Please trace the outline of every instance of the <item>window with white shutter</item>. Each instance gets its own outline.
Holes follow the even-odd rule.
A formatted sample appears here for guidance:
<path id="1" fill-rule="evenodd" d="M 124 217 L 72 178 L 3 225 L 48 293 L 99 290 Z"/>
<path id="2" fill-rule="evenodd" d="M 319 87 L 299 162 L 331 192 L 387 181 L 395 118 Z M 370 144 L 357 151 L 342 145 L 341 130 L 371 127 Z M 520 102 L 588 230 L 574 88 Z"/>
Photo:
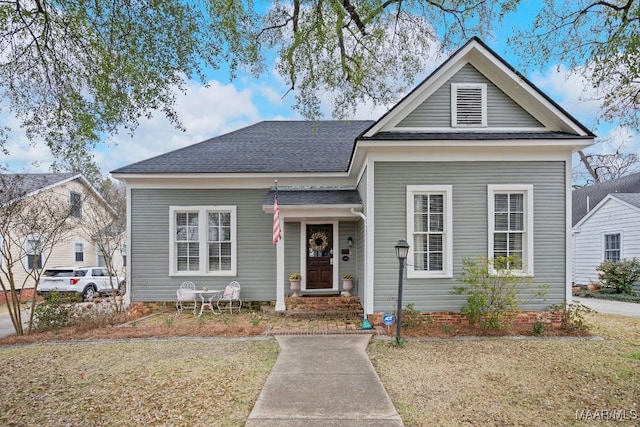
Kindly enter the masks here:
<path id="1" fill-rule="evenodd" d="M 487 127 L 487 107 L 486 84 L 469 84 L 453 83 L 451 86 L 451 100 L 452 122 L 452 127 Z"/>

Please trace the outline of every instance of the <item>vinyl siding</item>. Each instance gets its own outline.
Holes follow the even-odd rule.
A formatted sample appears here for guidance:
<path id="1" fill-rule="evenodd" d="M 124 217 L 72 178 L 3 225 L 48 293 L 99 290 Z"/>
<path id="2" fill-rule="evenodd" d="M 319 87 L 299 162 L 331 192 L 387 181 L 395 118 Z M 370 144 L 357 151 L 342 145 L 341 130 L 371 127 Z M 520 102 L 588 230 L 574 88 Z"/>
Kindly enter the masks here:
<path id="1" fill-rule="evenodd" d="M 97 266 L 97 260 L 94 243 L 89 240 L 85 231 L 78 225 L 52 247 L 47 247 L 42 257 L 43 267 L 45 269 L 56 266 Z M 30 196 L 32 201 L 27 206 L 32 206 L 44 203 L 60 203 L 59 207 L 49 207 L 54 208 L 66 209 L 69 205 L 69 195 L 71 191 L 82 194 L 83 199 L 82 208 L 82 217 L 86 220 L 95 215 L 94 206 L 102 209 L 102 204 L 95 202 L 95 196 L 77 179 L 56 186 L 40 193 Z M 17 243 L 11 245 L 12 258 L 19 263 L 23 263 L 24 268 L 17 263 L 12 271 L 16 285 L 18 289 L 32 289 L 35 284 L 24 269 L 27 265 L 27 258 L 20 259 L 23 246 L 26 242 L 26 236 L 13 234 L 12 239 L 19 243 L 19 248 Z M 74 242 L 84 243 L 84 262 L 75 261 Z M 119 251 L 114 258 L 115 268 L 120 271 L 122 264 Z M 74 218 L 69 221 L 76 221 Z"/>
<path id="2" fill-rule="evenodd" d="M 525 110 L 517 104 L 501 90 L 471 65 L 467 64 L 448 81 L 439 88 L 427 99 L 397 125 L 400 127 L 451 127 L 451 83 L 485 83 L 487 87 L 487 127 L 542 127 L 540 123 Z"/>
<path id="3" fill-rule="evenodd" d="M 439 162 L 407 162 L 401 163 L 375 162 L 375 251 L 374 262 L 375 276 L 374 311 L 393 311 L 397 297 L 398 281 L 398 263 L 394 247 L 399 239 L 406 237 L 406 185 L 453 185 L 453 278 L 435 279 L 407 279 L 405 273 L 403 299 L 403 304 L 413 303 L 419 311 L 458 311 L 465 301 L 465 297 L 450 294 L 452 287 L 457 285 L 462 272 L 462 259 L 487 255 L 487 184 L 532 184 L 534 188 L 534 270 L 536 282 L 550 284 L 547 303 L 529 306 L 533 308 L 543 308 L 550 304 L 561 302 L 565 298 L 566 243 L 565 222 L 566 190 L 564 162 L 467 162 L 461 163 Z"/>
<path id="4" fill-rule="evenodd" d="M 303 273 L 300 269 L 300 256 L 301 252 L 300 243 L 300 233 L 301 231 L 300 222 L 285 222 L 285 232 L 284 236 L 285 246 L 285 294 L 290 294 L 290 290 L 288 289 L 289 277 L 290 273 Z"/>
<path id="5" fill-rule="evenodd" d="M 350 292 L 354 295 L 358 293 L 360 276 L 357 271 L 357 262 L 359 249 L 357 236 L 356 233 L 357 223 L 354 221 L 343 221 L 339 223 L 339 241 L 337 245 L 334 244 L 334 254 L 338 251 L 335 257 L 338 264 L 339 272 L 339 278 L 340 282 L 339 289 L 342 290 L 342 275 L 346 273 L 354 275 L 353 288 Z M 351 250 L 348 261 L 342 261 L 343 255 L 342 250 Z M 351 249 L 348 245 L 348 238 L 351 237 L 353 241 Z"/>
<path id="6" fill-rule="evenodd" d="M 272 243 L 272 216 L 262 211 L 262 202 L 267 191 L 263 189 L 250 190 L 162 189 L 131 189 L 131 249 L 130 262 L 132 289 L 132 301 L 175 301 L 175 291 L 183 281 L 189 280 L 194 282 L 198 288 L 206 286 L 212 289 L 220 289 L 233 280 L 238 280 L 242 288 L 241 297 L 246 300 L 275 300 L 276 286 L 276 247 Z M 193 206 L 223 205 L 237 206 L 237 276 L 212 277 L 194 276 L 169 277 L 169 206 Z"/>
<path id="7" fill-rule="evenodd" d="M 604 235 L 621 233 L 621 259 L 628 258 L 640 257 L 640 212 L 636 209 L 615 199 L 610 199 L 588 218 L 573 236 L 575 249 L 574 258 L 574 282 L 583 285 L 599 282 L 596 268 L 604 259 Z"/>

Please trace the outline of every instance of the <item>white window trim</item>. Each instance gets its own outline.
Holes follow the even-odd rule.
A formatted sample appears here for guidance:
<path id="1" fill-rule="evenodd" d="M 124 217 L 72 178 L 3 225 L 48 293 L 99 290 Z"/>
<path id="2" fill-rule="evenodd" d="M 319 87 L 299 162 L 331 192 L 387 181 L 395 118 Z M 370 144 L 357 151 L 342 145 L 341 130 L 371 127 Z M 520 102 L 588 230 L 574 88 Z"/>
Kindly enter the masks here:
<path id="1" fill-rule="evenodd" d="M 407 239 L 410 246 L 409 252 L 407 258 L 407 278 L 453 278 L 453 231 L 452 185 L 408 185 L 406 190 Z M 415 270 L 413 248 L 415 247 L 413 235 L 414 231 L 414 196 L 422 194 L 440 194 L 444 195 L 444 211 L 443 266 L 443 271 L 425 271 Z"/>
<path id="2" fill-rule="evenodd" d="M 508 184 L 506 185 L 487 185 L 488 209 L 488 259 L 493 259 L 495 220 L 494 212 L 495 208 L 495 202 L 494 195 L 502 193 L 524 193 L 524 233 L 525 233 L 523 245 L 523 270 L 512 270 L 513 275 L 528 276 L 534 276 L 534 262 L 533 205 L 533 185 L 524 185 Z"/>
<path id="3" fill-rule="evenodd" d="M 451 126 L 458 128 L 472 128 L 487 127 L 487 85 L 484 83 L 451 83 Z M 457 122 L 457 110 L 458 88 L 477 88 L 481 89 L 481 124 L 466 124 Z"/>
<path id="4" fill-rule="evenodd" d="M 602 262 L 605 262 L 606 242 L 606 236 L 609 235 L 620 235 L 620 250 L 619 248 L 620 255 L 619 259 L 622 260 L 624 259 L 623 254 L 623 233 L 621 232 L 603 232 L 601 236 L 601 247 L 602 249 L 601 254 L 601 258 Z"/>
<path id="5" fill-rule="evenodd" d="M 79 262 L 83 262 L 82 263 L 86 262 L 86 255 L 85 245 L 83 241 L 75 241 L 72 244 L 73 263 Z M 83 261 L 77 261 L 76 258 L 76 245 L 78 244 L 82 246 Z"/>
<path id="6" fill-rule="evenodd" d="M 169 227 L 169 276 L 214 276 L 231 277 L 237 275 L 237 206 L 214 206 L 170 206 Z M 231 215 L 231 269 L 226 271 L 208 271 L 207 228 L 207 212 L 229 212 Z M 198 212 L 199 225 L 199 253 L 200 258 L 198 271 L 178 271 L 175 250 L 176 223 L 175 219 L 176 213 L 185 213 L 187 212 Z"/>

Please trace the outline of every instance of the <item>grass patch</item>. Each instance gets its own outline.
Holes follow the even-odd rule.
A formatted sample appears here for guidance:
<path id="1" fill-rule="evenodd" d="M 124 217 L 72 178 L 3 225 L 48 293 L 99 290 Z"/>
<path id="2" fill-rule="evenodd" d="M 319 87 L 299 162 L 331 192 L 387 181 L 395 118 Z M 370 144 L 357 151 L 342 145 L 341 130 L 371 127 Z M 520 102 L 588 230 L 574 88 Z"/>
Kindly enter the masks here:
<path id="1" fill-rule="evenodd" d="M 594 334 L 602 336 L 604 340 L 563 339 L 559 340 L 539 339 L 518 340 L 499 338 L 476 340 L 434 340 L 424 341 L 410 340 L 401 350 L 384 341 L 374 340 L 368 349 L 369 355 L 386 389 L 407 426 L 508 425 L 528 426 L 551 425 L 575 425 L 585 422 L 576 420 L 576 410 L 613 410 L 639 411 L 637 398 L 640 394 L 640 366 L 637 358 L 640 353 L 640 318 L 592 314 L 588 318 Z M 616 425 L 636 425 L 636 420 L 616 421 Z"/>
<path id="2" fill-rule="evenodd" d="M 233 426 L 243 425 L 277 357 L 277 344 L 272 340 L 250 341 L 240 342 L 221 339 L 200 341 L 116 342 L 35 346 L 0 348 L 0 363 L 7 374 L 2 389 L 3 398 L 0 402 L 0 425 L 41 425 L 56 426 L 79 425 L 194 425 Z"/>

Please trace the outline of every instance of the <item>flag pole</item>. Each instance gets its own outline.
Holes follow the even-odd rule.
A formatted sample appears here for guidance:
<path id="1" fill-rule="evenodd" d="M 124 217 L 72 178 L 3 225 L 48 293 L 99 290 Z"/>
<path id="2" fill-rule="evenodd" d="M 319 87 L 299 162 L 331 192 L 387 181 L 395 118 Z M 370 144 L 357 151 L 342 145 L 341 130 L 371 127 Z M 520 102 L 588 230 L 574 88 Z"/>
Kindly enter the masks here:
<path id="1" fill-rule="evenodd" d="M 275 188 L 274 202 L 273 223 L 273 230 L 272 243 L 275 245 L 280 241 L 281 237 L 281 228 L 279 214 L 278 188 L 278 184 L 277 180 L 274 180 Z"/>

